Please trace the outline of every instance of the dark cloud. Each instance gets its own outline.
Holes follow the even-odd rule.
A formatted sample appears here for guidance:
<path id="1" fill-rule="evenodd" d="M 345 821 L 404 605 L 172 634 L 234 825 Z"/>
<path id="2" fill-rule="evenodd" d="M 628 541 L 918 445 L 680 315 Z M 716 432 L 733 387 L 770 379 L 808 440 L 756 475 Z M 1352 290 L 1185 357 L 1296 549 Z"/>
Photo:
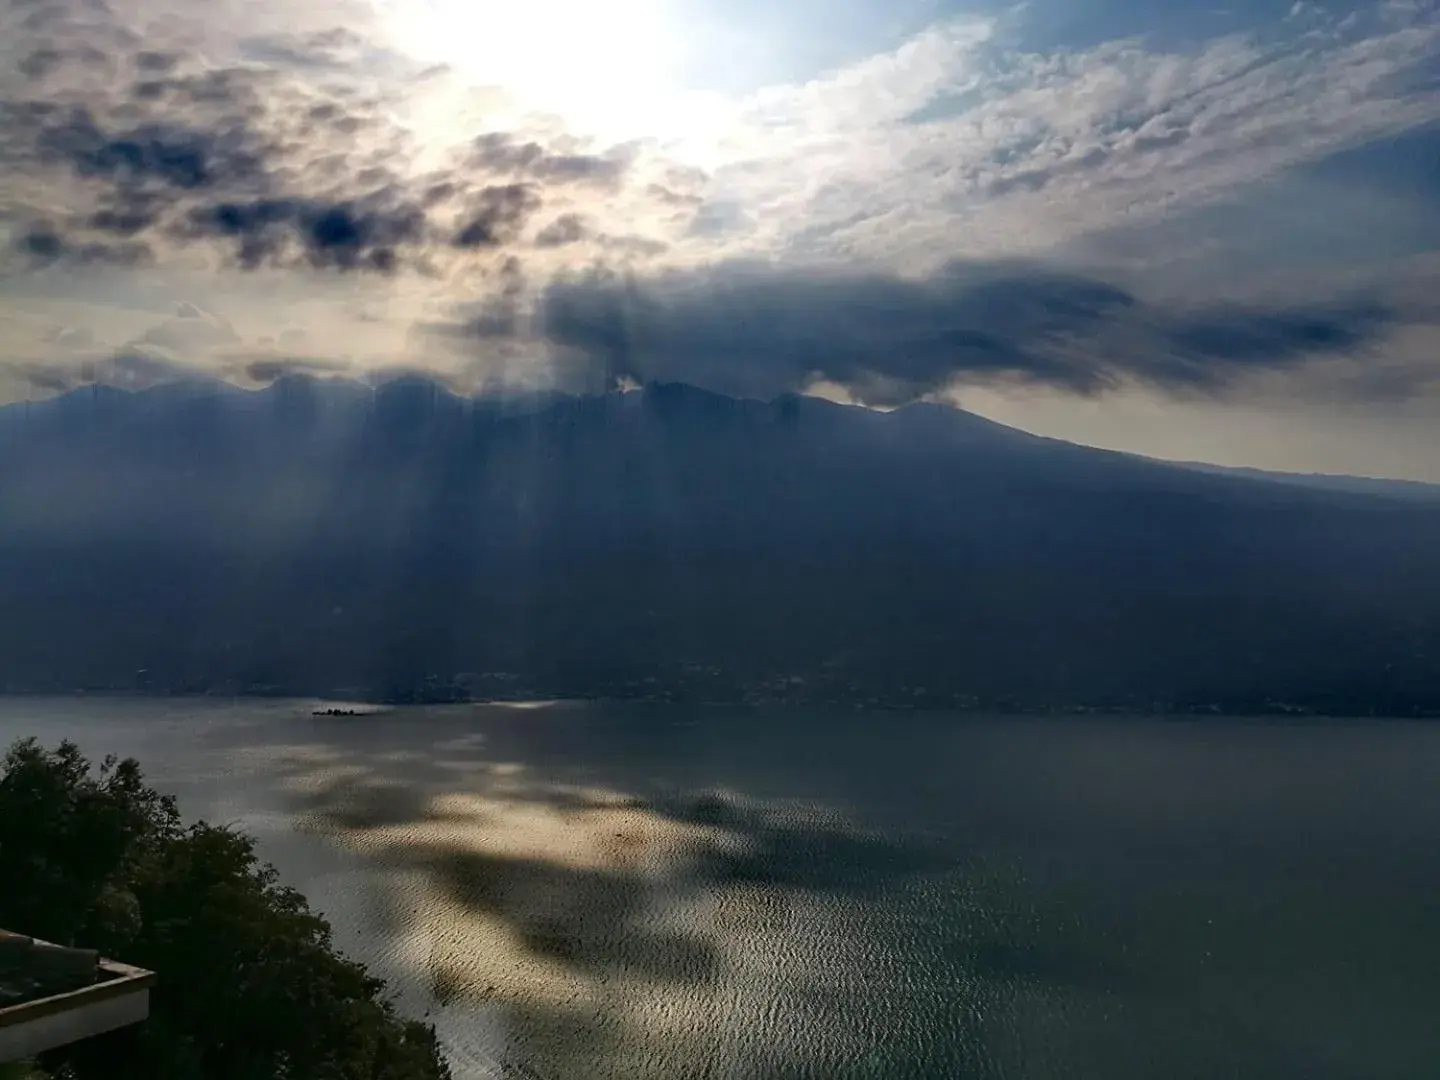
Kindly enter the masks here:
<path id="1" fill-rule="evenodd" d="M 38 261 L 49 262 L 59 258 L 66 252 L 66 243 L 56 230 L 48 226 L 34 226 L 21 234 L 17 241 L 18 248 Z"/>
<path id="2" fill-rule="evenodd" d="M 16 112 L 12 130 L 28 138 L 39 166 L 65 169 L 90 184 L 96 208 L 67 225 L 66 232 L 93 232 L 174 240 L 214 239 L 231 244 L 231 256 L 243 267 L 285 263 L 346 270 L 392 271 L 400 260 L 399 248 L 423 245 L 428 234 L 424 211 L 404 192 L 398 178 L 355 155 L 325 155 L 330 147 L 312 128 L 300 144 L 286 138 L 284 100 L 266 74 L 236 70 L 177 75 L 144 83 L 146 96 L 164 96 L 167 102 L 152 107 L 157 116 L 135 124 L 128 109 L 102 117 L 88 106 L 33 102 Z M 342 124 L 346 108 L 364 108 L 342 100 L 310 107 L 334 109 L 333 127 L 347 137 L 367 118 Z M 165 66 L 154 57 L 138 65 L 152 70 Z"/>
<path id="3" fill-rule="evenodd" d="M 1147 134 L 1137 134 L 1130 144 L 1131 149 L 1138 153 L 1142 153 L 1177 146 L 1190 138 L 1192 133 L 1189 128 L 1181 126 L 1170 128 L 1161 128 Z"/>
<path id="4" fill-rule="evenodd" d="M 474 140 L 473 162 L 483 170 L 507 173 L 553 183 L 587 183 L 613 187 L 622 180 L 634 162 L 634 148 L 626 146 L 615 148 L 601 155 L 552 151 L 533 141 L 517 141 L 513 136 L 503 133 L 487 133 Z"/>
<path id="5" fill-rule="evenodd" d="M 141 69 L 146 75 L 128 85 L 136 107 L 158 110 L 162 107 L 179 110 L 180 115 L 201 118 L 214 126 L 259 128 L 276 104 L 293 105 L 299 101 L 274 73 L 261 68 L 223 67 L 194 70 L 181 69 L 182 58 L 166 53 L 170 65 L 161 72 L 162 62 L 158 59 Z M 271 95 L 279 96 L 281 101 L 271 101 Z"/>
<path id="6" fill-rule="evenodd" d="M 328 127 L 332 132 L 346 136 L 354 135 L 368 125 L 370 118 L 347 113 L 332 101 L 309 107 L 306 114 L 310 121 Z"/>
<path id="7" fill-rule="evenodd" d="M 1018 191 L 1034 193 L 1043 190 L 1053 178 L 1053 173 L 1047 169 L 1032 169 L 997 178 L 989 182 L 985 188 L 985 193 L 992 197 L 1000 197 Z"/>
<path id="8" fill-rule="evenodd" d="M 612 383 L 622 379 L 690 382 L 728 393 L 767 397 L 804 386 L 817 378 L 840 383 L 871 404 L 900 404 L 960 381 L 1020 380 L 1092 395 L 1134 380 L 1177 391 L 1215 392 L 1247 370 L 1291 366 L 1315 355 L 1353 351 L 1380 336 L 1394 319 L 1378 304 L 1346 304 L 1269 311 L 1222 307 L 1181 312 L 1145 303 L 1122 287 L 1084 276 L 1013 264 L 955 264 L 928 278 L 790 271 L 770 266 L 731 264 L 643 279 L 603 270 L 562 277 L 548 286 L 541 300 L 537 323 L 551 344 L 581 355 Z"/>
<path id="9" fill-rule="evenodd" d="M 556 218 L 537 233 L 532 241 L 535 247 L 552 249 L 569 246 L 587 241 L 620 258 L 622 262 L 628 257 L 652 258 L 668 251 L 670 246 L 662 241 L 638 235 L 618 235 L 595 231 L 583 216 L 575 213 L 565 213 Z"/>
<path id="10" fill-rule="evenodd" d="M 90 228 L 98 231 L 125 236 L 133 236 L 150 228 L 157 223 L 158 217 L 153 201 L 143 196 L 129 199 L 117 199 L 110 205 L 102 207 L 91 214 L 87 221 Z"/>
<path id="11" fill-rule="evenodd" d="M 43 78 L 61 64 L 64 59 L 64 53 L 58 49 L 47 47 L 43 47 L 33 51 L 20 61 L 18 67 L 22 73 L 31 78 Z"/>
<path id="12" fill-rule="evenodd" d="M 23 229 L 14 240 L 13 246 L 34 267 L 42 267 L 61 262 L 84 265 L 106 264 L 133 267 L 153 262 L 153 252 L 147 244 L 134 241 L 107 242 L 95 240 L 74 240 L 50 224 L 36 224 Z"/>
<path id="13" fill-rule="evenodd" d="M 179 61 L 178 57 L 170 53 L 148 50 L 137 52 L 134 58 L 134 64 L 137 70 L 150 73 L 167 73 L 174 69 Z"/>
<path id="14" fill-rule="evenodd" d="M 108 54 L 91 43 L 81 40 L 71 40 L 57 35 L 32 49 L 19 60 L 15 69 L 34 82 L 43 82 L 69 66 L 77 66 L 95 70 L 108 70 L 114 65 Z"/>
<path id="15" fill-rule="evenodd" d="M 399 266 L 401 248 L 423 245 L 427 231 L 426 217 L 422 208 L 406 201 L 403 194 L 390 189 L 353 201 L 331 204 L 292 198 L 265 198 L 246 201 L 227 201 L 192 209 L 184 231 L 186 235 L 215 237 L 233 241 L 235 261 L 247 270 L 266 265 L 294 266 L 301 262 L 320 269 L 392 272 Z"/>
<path id="16" fill-rule="evenodd" d="M 1317 311 L 1246 312 L 1222 310 L 1178 323 L 1168 331 L 1171 341 L 1183 352 L 1235 364 L 1272 364 L 1293 356 L 1317 352 L 1340 352 L 1362 347 L 1392 320 L 1389 312 L 1378 304 L 1356 303 Z"/>
<path id="17" fill-rule="evenodd" d="M 77 106 L 39 131 L 38 145 L 41 161 L 66 163 L 80 177 L 107 180 L 120 190 L 139 189 L 152 185 L 191 190 L 251 179 L 260 173 L 260 160 L 253 136 L 243 127 L 215 130 L 193 130 L 165 123 L 150 123 L 127 129 L 105 131 L 88 108 Z"/>
<path id="18" fill-rule="evenodd" d="M 523 265 L 513 256 L 506 259 L 493 274 L 494 291 L 483 299 L 458 305 L 452 311 L 449 320 L 424 323 L 416 327 L 417 333 L 457 342 L 514 339 L 522 335 L 522 309 L 526 288 L 526 280 Z"/>
<path id="19" fill-rule="evenodd" d="M 66 251 L 105 251 L 105 236 L 135 238 L 156 228 L 179 199 L 214 189 L 263 182 L 263 143 L 242 125 L 229 125 L 213 130 L 197 129 L 174 123 L 156 122 L 113 128 L 105 127 L 87 106 L 75 106 L 68 109 L 32 112 L 33 145 L 40 164 L 63 167 L 95 185 L 94 210 L 70 223 L 65 232 L 101 234 L 98 247 L 73 237 L 62 244 Z"/>
<path id="20" fill-rule="evenodd" d="M 251 382 L 269 384 L 284 378 L 299 376 L 323 376 L 340 374 L 349 370 L 349 366 L 343 362 L 321 358 L 266 357 L 245 363 L 242 369 L 243 375 Z"/>
<path id="21" fill-rule="evenodd" d="M 452 239 L 453 246 L 466 249 L 494 247 L 512 240 L 532 214 L 540 207 L 542 201 L 534 184 L 522 183 L 487 186 L 475 196 L 466 216 Z"/>
<path id="22" fill-rule="evenodd" d="M 534 242 L 537 247 L 559 247 L 579 242 L 591 235 L 581 215 L 573 213 L 567 213 L 557 218 L 539 232 L 536 236 Z"/>

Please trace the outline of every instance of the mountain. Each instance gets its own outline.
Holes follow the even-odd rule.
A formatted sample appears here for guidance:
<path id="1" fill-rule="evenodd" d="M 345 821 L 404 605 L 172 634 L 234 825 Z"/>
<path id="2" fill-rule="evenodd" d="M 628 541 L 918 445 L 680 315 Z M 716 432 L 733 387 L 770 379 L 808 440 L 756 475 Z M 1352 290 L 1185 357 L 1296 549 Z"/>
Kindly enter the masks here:
<path id="1" fill-rule="evenodd" d="M 458 673 L 506 676 L 461 682 L 551 694 L 643 693 L 706 698 L 781 694 L 812 699 L 1004 706 L 1269 707 L 1392 713 L 1440 709 L 1440 504 L 1219 475 L 1040 438 L 944 406 L 918 405 L 883 414 L 796 396 L 758 403 L 673 384 L 599 397 L 458 398 L 421 379 L 372 387 L 295 377 L 256 392 L 200 382 L 131 393 L 94 388 L 0 414 L 0 687 L 21 690 L 85 687 L 228 690 L 266 686 L 307 693 L 350 688 L 393 697 L 454 685 Z"/>
<path id="2" fill-rule="evenodd" d="M 1305 486 L 1334 491 L 1342 491 L 1424 501 L 1440 501 L 1440 484 L 1408 480 L 1316 473 L 1277 472 L 1244 467 L 1233 467 L 1195 462 L 1182 462 L 1185 467 L 1214 474 Z"/>

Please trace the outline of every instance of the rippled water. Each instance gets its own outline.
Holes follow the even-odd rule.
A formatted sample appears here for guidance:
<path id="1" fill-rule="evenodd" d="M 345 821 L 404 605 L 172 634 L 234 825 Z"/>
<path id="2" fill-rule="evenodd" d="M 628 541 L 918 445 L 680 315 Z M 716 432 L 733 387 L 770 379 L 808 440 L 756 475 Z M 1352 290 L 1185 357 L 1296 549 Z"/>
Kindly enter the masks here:
<path id="1" fill-rule="evenodd" d="M 75 739 L 90 755 L 134 754 L 190 815 L 239 824 L 261 839 L 264 853 L 334 921 L 338 942 L 392 981 L 405 1008 L 436 1021 L 461 1078 L 946 1078 L 1435 1078 L 1440 1063 L 1440 726 L 1401 723 L 983 719 L 957 716 L 593 706 L 411 709 L 344 718 L 312 718 L 312 702 L 175 702 L 0 699 L 0 743 L 28 734 Z"/>

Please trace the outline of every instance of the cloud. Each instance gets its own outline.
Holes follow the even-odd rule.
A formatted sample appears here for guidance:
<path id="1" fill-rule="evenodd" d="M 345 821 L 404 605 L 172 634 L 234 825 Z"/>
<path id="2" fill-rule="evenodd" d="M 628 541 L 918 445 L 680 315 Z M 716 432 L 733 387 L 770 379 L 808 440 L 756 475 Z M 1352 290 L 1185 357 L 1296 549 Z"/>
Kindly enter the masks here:
<path id="1" fill-rule="evenodd" d="M 1269 309 L 1227 305 L 1187 308 L 1154 304 L 1106 281 L 1019 263 L 955 263 L 925 278 L 816 270 L 797 272 L 766 265 L 736 263 L 645 278 L 598 271 L 557 279 L 544 293 L 537 316 L 541 334 L 557 349 L 578 356 L 609 381 L 682 381 L 729 393 L 767 397 L 822 381 L 840 385 L 868 404 L 895 405 L 941 391 L 958 382 L 1021 381 L 1091 395 L 1139 382 L 1175 392 L 1219 393 L 1249 373 L 1293 368 L 1313 358 L 1357 351 L 1379 340 L 1399 317 L 1377 302 L 1357 301 Z"/>
<path id="2" fill-rule="evenodd" d="M 95 344 L 95 333 L 90 327 L 58 327 L 50 334 L 46 336 L 48 340 L 63 349 L 81 349 L 90 347 Z"/>
<path id="3" fill-rule="evenodd" d="M 341 361 L 315 357 L 265 357 L 244 363 L 240 369 L 246 379 L 252 383 L 269 384 L 284 378 L 296 376 L 325 376 L 343 374 L 351 370 L 349 365 Z"/>
<path id="4" fill-rule="evenodd" d="M 675 153 L 707 160 L 708 174 L 661 153 L 652 141 L 600 146 L 548 123 L 531 130 L 468 130 L 453 119 L 465 97 L 429 96 L 448 76 L 388 50 L 371 20 L 281 31 L 274 20 L 255 27 L 224 4 L 229 41 L 207 41 L 206 67 L 171 22 L 129 29 L 77 0 L 38 7 L 49 15 L 13 25 L 18 54 L 35 54 L 35 74 L 5 88 L 0 157 L 16 189 L 35 181 L 34 219 L 47 224 L 40 260 L 132 261 L 144 245 L 157 260 L 197 244 L 236 266 L 383 273 L 484 264 L 509 245 L 530 243 L 561 261 L 601 252 L 678 263 L 737 256 L 845 260 L 911 270 L 969 256 L 1040 254 L 1079 235 L 1200 203 L 1299 162 L 1440 116 L 1436 97 L 1411 77 L 1440 51 L 1440 27 L 1431 3 L 1304 18 L 1167 51 L 1138 38 L 1073 51 L 1025 52 L 1023 17 L 950 19 L 895 48 L 802 84 L 766 87 L 675 142 Z M 554 223 L 530 234 L 528 223 L 542 207 Z M 442 113 L 452 116 L 445 132 L 419 121 Z M 47 188 L 59 205 L 40 206 Z"/>
<path id="5" fill-rule="evenodd" d="M 131 86 L 131 100 L 100 110 L 60 92 L 7 109 L 5 133 L 14 143 L 23 175 L 42 185 L 49 179 L 64 195 L 64 206 L 47 220 L 42 246 L 22 240 L 29 252 L 53 261 L 87 252 L 97 262 L 109 251 L 128 252 L 139 245 L 154 250 L 211 240 L 241 266 L 302 265 L 323 268 L 392 271 L 406 252 L 427 241 L 423 211 L 404 193 L 402 178 L 366 155 L 338 145 L 356 129 L 348 126 L 338 136 L 321 123 L 297 142 L 285 116 L 299 92 L 262 71 L 233 69 L 146 77 Z M 362 127 L 375 123 L 375 115 L 362 103 L 328 102 Z M 126 246 L 105 239 L 116 234 L 131 240 Z"/>
<path id="6" fill-rule="evenodd" d="M 146 245 L 162 260 L 177 246 L 203 245 L 239 266 L 395 273 L 489 261 L 500 247 L 529 241 L 565 260 L 633 230 L 651 243 L 632 247 L 629 256 L 698 263 L 720 255 L 841 259 L 912 270 L 968 255 L 1040 254 L 1083 234 L 1205 202 L 1303 161 L 1440 117 L 1440 104 L 1423 74 L 1440 50 L 1434 3 L 1384 4 L 1330 14 L 1310 4 L 1305 17 L 1168 50 L 1138 37 L 1075 50 L 1025 51 L 1026 15 L 945 20 L 884 52 L 802 83 L 769 87 L 722 108 L 662 152 L 653 140 L 606 146 L 543 122 L 525 130 L 498 130 L 477 97 L 430 95 L 451 76 L 389 50 L 372 17 L 349 23 L 331 1 L 260 18 L 220 2 L 213 21 L 226 27 L 227 41 L 187 23 L 174 3 L 120 0 L 119 9 L 163 9 L 167 22 L 129 27 L 76 0 L 44 5 L 5 28 L 32 72 L 4 89 L 0 158 L 14 187 L 72 177 L 57 208 L 31 207 L 62 241 L 43 258 L 132 258 L 136 248 L 111 248 L 116 237 Z M 585 214 L 589 237 L 564 227 L 527 235 L 527 219 L 542 207 L 556 216 Z M 528 192 L 523 203 L 486 202 L 498 191 Z M 479 116 L 479 136 L 456 116 Z"/>
<path id="7" fill-rule="evenodd" d="M 488 186 L 474 196 L 458 231 L 451 242 L 457 248 L 484 248 L 498 246 L 513 239 L 527 220 L 543 203 L 535 186 L 527 183 Z"/>
<path id="8" fill-rule="evenodd" d="M 48 117 L 36 130 L 36 147 L 41 163 L 68 165 L 79 177 L 103 181 L 118 193 L 164 189 L 195 190 L 225 184 L 253 182 L 260 174 L 260 155 L 264 150 L 252 132 L 239 125 L 222 131 L 191 130 L 175 124 L 147 123 L 128 128 L 104 130 L 87 107 L 77 106 L 64 113 Z"/>
<path id="9" fill-rule="evenodd" d="M 172 0 L 47 0 L 0 16 L 0 242 L 37 288 L 176 275 L 162 295 L 189 294 L 206 305 L 239 274 L 194 289 L 179 275 L 210 267 L 239 268 L 275 290 L 275 327 L 348 294 L 375 319 L 353 337 L 339 316 L 308 341 L 228 339 L 212 317 L 192 314 L 93 351 L 194 366 L 259 382 L 278 372 L 392 362 L 397 356 L 448 373 L 472 363 L 483 373 L 546 370 L 590 387 L 604 380 L 679 379 L 759 397 L 828 381 L 874 404 L 906 401 L 964 382 L 1026 383 L 1092 396 L 1137 382 L 1174 394 L 1226 394 L 1258 377 L 1367 364 L 1413 314 L 1366 281 L 1277 299 L 1212 301 L 1237 274 L 1235 232 L 1256 248 L 1275 248 L 1272 208 L 1241 217 L 1202 213 L 1270 178 L 1440 119 L 1432 67 L 1440 46 L 1435 4 L 1381 5 L 1351 14 L 1308 5 L 1302 18 L 1181 47 L 1140 38 L 1075 49 L 1026 50 L 1022 17 L 950 19 L 896 48 L 798 84 L 771 87 L 697 115 L 685 137 L 622 143 L 585 138 L 556 119 L 493 106 L 500 97 L 389 50 L 364 5 L 342 18 L 334 0 L 303 5 L 218 0 L 201 15 Z M 1404 361 L 1349 383 L 1357 394 L 1427 384 L 1412 337 Z M 1324 234 L 1297 259 L 1345 261 L 1347 249 Z M 1157 263 L 1185 261 L 1170 277 L 1186 300 L 1158 298 Z M 1291 235 L 1320 235 L 1297 217 Z M 314 359 L 324 340 L 341 356 Z"/>
<path id="10" fill-rule="evenodd" d="M 527 286 L 523 264 L 513 256 L 506 259 L 492 276 L 490 294 L 480 300 L 461 303 L 453 306 L 447 319 L 422 323 L 416 329 L 420 338 L 430 337 L 453 343 L 457 342 L 478 341 L 491 344 L 515 341 L 527 335 L 523 305 Z"/>
<path id="11" fill-rule="evenodd" d="M 25 258 L 31 267 L 42 267 L 61 262 L 80 265 L 105 264 L 126 267 L 139 266 L 153 261 L 153 250 L 147 243 L 133 241 L 109 241 L 93 239 L 81 239 L 65 234 L 50 222 L 39 221 L 31 224 L 18 232 L 13 240 L 15 250 Z"/>
<path id="12" fill-rule="evenodd" d="M 1229 364 L 1279 364 L 1296 355 L 1347 351 L 1360 347 L 1391 322 L 1390 313 L 1377 305 L 1359 303 L 1312 311 L 1226 311 L 1180 321 L 1169 329 L 1169 338 L 1178 351 Z"/>
<path id="13" fill-rule="evenodd" d="M 365 270 L 389 273 L 398 268 L 405 252 L 422 248 L 427 238 L 426 214 L 396 189 L 383 187 L 365 195 L 339 202 L 289 198 L 263 198 L 244 201 L 225 201 L 193 208 L 183 222 L 176 225 L 173 234 L 187 238 L 214 237 L 233 242 L 234 259 L 242 268 L 251 269 L 266 265 L 284 267 L 308 266 L 316 269 Z"/>
<path id="14" fill-rule="evenodd" d="M 365 61 L 374 58 L 379 51 L 365 36 L 345 27 L 335 27 L 330 29 L 305 33 L 274 33 L 249 36 L 241 42 L 241 52 L 246 58 L 291 69 L 344 72 Z"/>
<path id="15" fill-rule="evenodd" d="M 0 371 L 14 379 L 27 388 L 47 394 L 53 394 L 66 392 L 83 383 L 72 377 L 72 373 L 65 368 L 46 363 L 15 361 L 0 362 Z"/>
<path id="16" fill-rule="evenodd" d="M 219 316 L 201 309 L 188 301 L 177 305 L 175 316 L 146 330 L 136 341 L 137 345 L 157 346 L 182 355 L 197 355 L 214 348 L 238 343 L 242 340 L 229 321 Z"/>
<path id="17" fill-rule="evenodd" d="M 239 383 L 268 383 L 287 374 L 329 375 L 353 371 L 353 364 L 340 357 L 311 355 L 305 332 L 289 327 L 276 336 L 248 341 L 226 317 L 186 300 L 175 304 L 173 316 L 139 329 L 118 345 L 102 340 L 88 327 L 55 326 L 37 337 L 38 344 L 29 355 L 0 360 L 0 373 L 5 381 L 42 393 L 57 393 L 95 384 L 134 389 L 181 381 L 227 381 Z"/>
<path id="18" fill-rule="evenodd" d="M 163 350 L 151 350 L 135 345 L 87 359 L 58 362 L 49 359 L 42 361 L 8 361 L 0 364 L 0 369 L 20 383 L 43 393 L 58 393 L 96 384 L 128 389 L 141 389 L 163 384 L 218 377 L 204 364 L 188 363 L 165 354 Z"/>
<path id="19" fill-rule="evenodd" d="M 1192 208 L 1326 154 L 1440 119 L 1432 66 L 1440 55 L 1440 19 L 1429 1 L 1406 9 L 1390 4 L 1163 49 L 1143 39 L 1114 41 L 1089 49 L 1029 53 L 1019 46 L 1024 26 L 1009 20 L 963 19 L 931 28 L 892 52 L 802 85 L 770 88 L 751 102 L 743 122 L 728 134 L 729 159 L 714 170 L 709 197 L 717 206 L 740 206 L 757 226 L 739 238 L 740 245 L 777 254 L 799 251 L 809 258 L 858 258 L 908 267 L 943 264 L 958 250 L 987 256 L 1041 253 L 1089 232 Z"/>
<path id="20" fill-rule="evenodd" d="M 539 247 L 558 247 L 576 243 L 588 237 L 590 233 L 582 217 L 574 212 L 561 215 L 536 234 L 534 244 Z"/>
<path id="21" fill-rule="evenodd" d="M 141 35 L 99 6 L 57 3 L 35 9 L 46 16 L 0 23 L 27 59 L 19 71 L 0 77 L 0 214 L 30 224 L 10 235 L 11 250 L 29 264 L 170 261 L 194 249 L 240 269 L 276 268 L 389 275 L 411 269 L 426 275 L 492 260 L 499 249 L 522 242 L 529 218 L 554 197 L 568 214 L 586 189 L 620 195 L 642 155 L 638 144 L 595 150 L 577 136 L 490 132 L 475 139 L 452 127 L 444 141 L 417 140 L 411 114 L 419 114 L 437 73 L 396 57 L 359 32 L 335 28 L 298 34 L 258 33 L 217 44 L 215 56 L 185 49 L 186 36 L 173 29 Z M 631 208 L 646 201 L 647 172 L 621 203 Z"/>
<path id="22" fill-rule="evenodd" d="M 616 147 L 603 154 L 567 153 L 548 149 L 533 141 L 520 142 L 512 135 L 505 133 L 486 133 L 475 140 L 472 161 L 483 170 L 554 183 L 586 183 L 613 187 L 623 178 L 634 161 L 635 146 Z"/>
<path id="23" fill-rule="evenodd" d="M 126 389 L 141 389 L 180 382 L 208 382 L 262 385 L 295 375 L 324 377 L 355 373 L 354 366 L 334 357 L 291 355 L 259 344 L 245 345 L 237 341 L 233 349 L 179 352 L 138 342 L 113 350 L 88 350 L 83 358 L 0 361 L 0 374 L 34 391 L 45 394 L 63 393 L 95 384 Z"/>

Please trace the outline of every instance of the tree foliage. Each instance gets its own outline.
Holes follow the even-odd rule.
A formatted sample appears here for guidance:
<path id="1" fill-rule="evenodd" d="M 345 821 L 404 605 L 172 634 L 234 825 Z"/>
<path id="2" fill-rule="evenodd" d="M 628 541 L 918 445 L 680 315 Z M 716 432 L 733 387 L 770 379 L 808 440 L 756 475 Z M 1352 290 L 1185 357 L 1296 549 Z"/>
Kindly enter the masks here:
<path id="1" fill-rule="evenodd" d="M 137 761 L 108 758 L 96 769 L 71 742 L 49 751 L 32 739 L 16 743 L 4 757 L 0 786 L 0 925 L 62 944 L 80 945 L 157 972 L 149 1019 L 142 1025 L 57 1051 L 44 1062 L 49 1071 L 78 1080 L 154 1080 L 438 1080 L 449 1076 L 431 1026 L 400 1018 L 383 994 L 383 983 L 334 950 L 329 924 L 257 857 L 252 839 L 229 828 L 183 821 L 174 800 L 147 786 Z"/>

